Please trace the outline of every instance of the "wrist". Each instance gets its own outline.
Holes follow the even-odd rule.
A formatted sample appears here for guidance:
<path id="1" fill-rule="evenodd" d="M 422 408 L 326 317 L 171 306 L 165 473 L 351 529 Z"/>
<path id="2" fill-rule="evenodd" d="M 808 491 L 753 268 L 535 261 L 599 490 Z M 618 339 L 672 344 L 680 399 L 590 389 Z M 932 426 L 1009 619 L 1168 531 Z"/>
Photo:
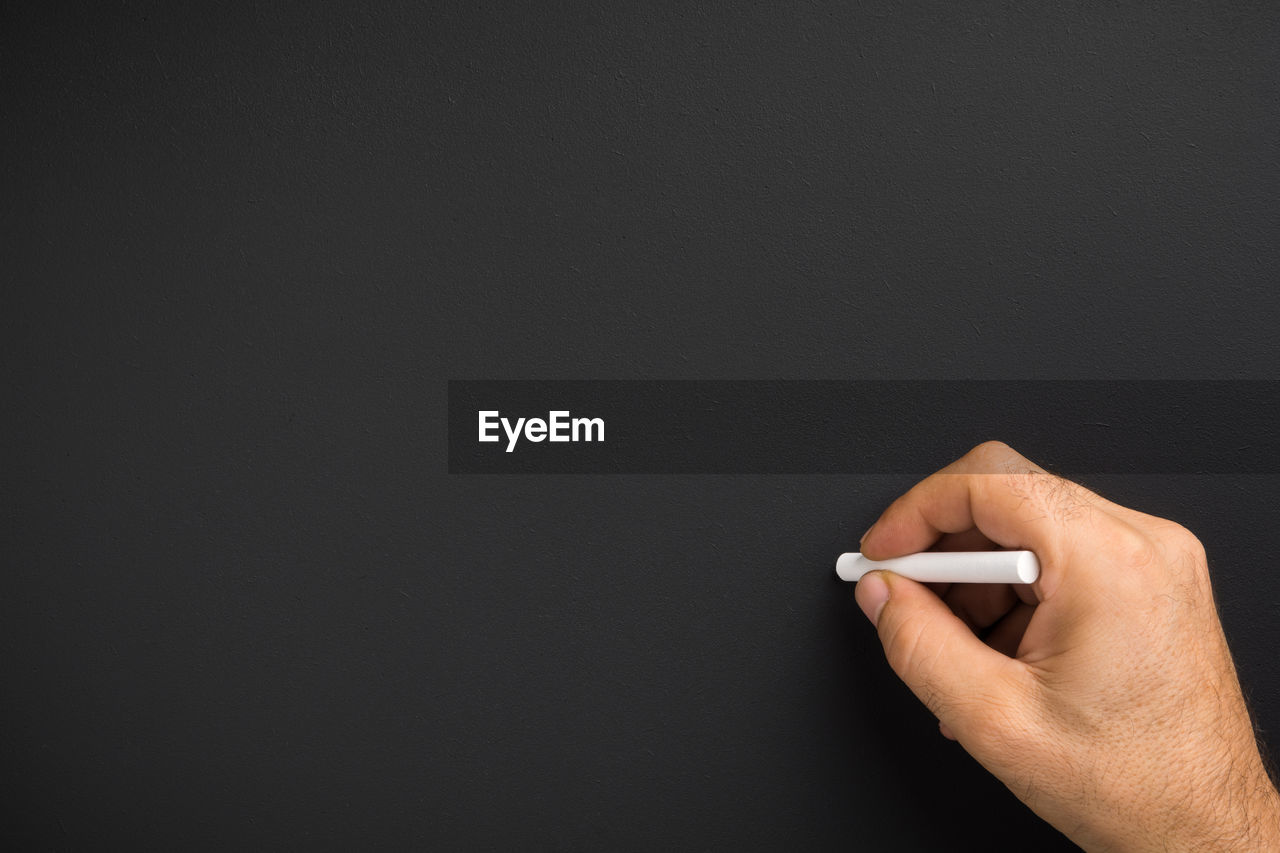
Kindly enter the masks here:
<path id="1" fill-rule="evenodd" d="M 1098 825 L 1078 825 L 1077 833 L 1068 833 L 1085 850 L 1164 853 L 1250 853 L 1254 851 L 1280 851 L 1280 794 L 1260 764 L 1255 771 L 1239 774 L 1228 780 L 1218 775 L 1216 783 L 1209 784 L 1207 775 L 1197 788 L 1170 789 L 1156 801 L 1142 802 L 1142 797 L 1131 799 Z M 1148 780 L 1147 791 L 1152 791 L 1153 780 Z"/>
<path id="2" fill-rule="evenodd" d="M 1265 773 L 1260 770 L 1256 773 L 1241 779 L 1237 787 L 1222 790 L 1209 819 L 1192 826 L 1184 826 L 1180 842 L 1159 848 L 1197 851 L 1280 851 L 1280 794 Z"/>
<path id="3" fill-rule="evenodd" d="M 1251 818 L 1251 835 L 1248 839 L 1250 845 L 1244 849 L 1273 850 L 1280 850 L 1280 793 L 1264 773 L 1262 783 L 1265 787 L 1254 800 Z"/>

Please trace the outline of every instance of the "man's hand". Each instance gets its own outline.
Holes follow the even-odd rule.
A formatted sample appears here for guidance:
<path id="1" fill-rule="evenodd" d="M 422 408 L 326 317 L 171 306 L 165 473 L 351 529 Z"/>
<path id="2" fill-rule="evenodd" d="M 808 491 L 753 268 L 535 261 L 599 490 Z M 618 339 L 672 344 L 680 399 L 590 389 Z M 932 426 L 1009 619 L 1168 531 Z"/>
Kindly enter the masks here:
<path id="1" fill-rule="evenodd" d="M 877 628 L 892 669 L 938 717 L 943 734 L 954 739 L 1041 817 L 1089 850 L 1280 850 L 1280 797 L 1267 774 L 1214 603 L 1204 551 L 1196 537 L 1178 524 L 1116 505 L 1076 484 L 1050 474 L 1001 443 L 991 441 L 918 484 L 892 504 L 862 539 L 861 553 L 875 560 L 927 550 L 1030 549 L 1040 558 L 1042 575 L 1030 588 L 1001 585 L 923 585 L 886 572 L 872 572 L 859 581 L 855 597 Z"/>

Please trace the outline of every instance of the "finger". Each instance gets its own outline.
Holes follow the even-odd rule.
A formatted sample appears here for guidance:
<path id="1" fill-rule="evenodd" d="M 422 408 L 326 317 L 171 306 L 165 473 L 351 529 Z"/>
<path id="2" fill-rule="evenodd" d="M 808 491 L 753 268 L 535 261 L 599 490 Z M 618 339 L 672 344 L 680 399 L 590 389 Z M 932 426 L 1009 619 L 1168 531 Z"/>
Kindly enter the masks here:
<path id="1" fill-rule="evenodd" d="M 890 666 L 915 694 L 961 741 L 980 724 L 981 709 L 1019 702 L 1022 694 L 1017 685 L 1024 673 L 1021 664 L 987 646 L 925 586 L 889 572 L 877 571 L 868 573 L 859 581 L 855 593 L 859 604 L 875 624 Z"/>
<path id="2" fill-rule="evenodd" d="M 1023 602 L 1018 602 L 1001 620 L 994 625 L 984 638 L 984 642 L 993 649 L 1009 657 L 1017 657 L 1019 646 L 1036 608 Z"/>
<path id="3" fill-rule="evenodd" d="M 989 539 L 975 528 L 964 532 L 953 534 L 946 534 L 940 538 L 932 550 L 940 551 L 959 551 L 990 550 L 993 546 Z M 944 598 L 953 585 L 951 582 L 927 582 L 924 584 L 940 598 Z"/>
<path id="4" fill-rule="evenodd" d="M 1132 536 L 1139 535 L 1136 529 L 1107 512 L 1107 502 L 1077 484 L 1052 475 L 1000 442 L 989 442 L 976 447 L 960 459 L 922 481 L 892 503 L 862 539 L 862 553 L 872 559 L 884 559 L 925 550 L 949 533 L 957 534 L 975 527 L 996 546 L 1033 550 L 1041 560 L 1042 572 L 1036 591 L 1041 601 L 1053 592 L 1061 578 L 1057 576 L 1071 554 L 1095 541 L 1112 540 L 1113 528 L 1125 527 Z M 1103 560 L 1084 560 L 1083 565 L 1103 566 Z"/>
<path id="5" fill-rule="evenodd" d="M 995 549 L 995 545 L 983 532 L 975 527 L 961 532 L 943 534 L 931 548 L 936 551 L 982 551 Z"/>
<path id="6" fill-rule="evenodd" d="M 924 585 L 940 598 L 945 598 L 945 597 L 954 584 L 950 582 L 925 582 Z"/>
<path id="7" fill-rule="evenodd" d="M 975 584 L 961 583 L 953 585 L 942 598 L 949 608 L 976 633 L 985 630 L 1005 617 L 1019 600 L 1011 584 Z"/>
<path id="8" fill-rule="evenodd" d="M 939 539 L 932 550 L 940 551 L 957 551 L 990 550 L 993 546 L 991 541 L 975 528 L 968 531 L 952 534 L 946 534 Z M 940 598 L 944 598 L 953 585 L 949 582 L 929 582 L 924 584 Z"/>
<path id="9" fill-rule="evenodd" d="M 979 531 L 975 528 L 968 531 L 952 534 L 946 534 L 939 539 L 932 550 L 940 551 L 962 551 L 989 550 L 993 548 L 993 543 Z M 927 582 L 924 584 L 940 598 L 944 598 L 953 585 L 951 582 Z"/>

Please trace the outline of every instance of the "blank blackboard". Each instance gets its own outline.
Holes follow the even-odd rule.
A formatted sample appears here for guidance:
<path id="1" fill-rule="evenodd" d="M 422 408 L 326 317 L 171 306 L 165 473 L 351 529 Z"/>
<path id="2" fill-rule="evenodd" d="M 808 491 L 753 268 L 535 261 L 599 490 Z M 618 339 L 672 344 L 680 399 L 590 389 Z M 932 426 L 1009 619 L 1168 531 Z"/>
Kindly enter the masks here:
<path id="1" fill-rule="evenodd" d="M 1264 380 L 1277 378 L 1275 275 L 1280 267 L 1280 12 L 1273 3 L 1174 1 L 1152 6 L 974 3 L 284 4 L 248 9 L 139 2 L 66 9 L 29 2 L 0 12 L 2 406 L 0 832 L 7 848 L 710 850 L 1072 849 L 952 743 L 893 675 L 832 561 L 916 475 L 894 469 L 868 473 L 450 474 L 447 407 L 449 380 Z M 1280 575 L 1261 556 L 1277 549 L 1275 471 L 1088 471 L 1080 478 L 1114 500 L 1185 523 L 1206 542 L 1224 623 L 1263 733 L 1280 744 Z M 1036 440 L 1069 457 L 1073 432 L 1047 426 Z"/>

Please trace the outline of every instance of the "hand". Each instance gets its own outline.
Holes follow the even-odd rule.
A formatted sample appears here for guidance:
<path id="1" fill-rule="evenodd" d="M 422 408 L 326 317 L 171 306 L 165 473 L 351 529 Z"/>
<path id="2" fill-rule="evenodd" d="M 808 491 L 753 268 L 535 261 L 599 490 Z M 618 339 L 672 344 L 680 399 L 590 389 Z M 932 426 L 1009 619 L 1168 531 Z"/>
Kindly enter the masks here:
<path id="1" fill-rule="evenodd" d="M 925 550 L 1030 549 L 1041 559 L 1041 577 L 1033 585 L 923 585 L 887 572 L 870 572 L 856 587 L 856 599 L 878 630 L 890 666 L 939 719 L 943 734 L 956 740 L 1030 808 L 1081 846 L 1091 850 L 1280 850 L 1280 798 L 1265 768 L 1214 603 L 1204 550 L 1192 534 L 1176 523 L 1127 509 L 1041 469 L 1001 443 L 991 441 L 918 484 L 891 505 L 862 539 L 861 551 L 871 559 L 884 559 Z"/>

